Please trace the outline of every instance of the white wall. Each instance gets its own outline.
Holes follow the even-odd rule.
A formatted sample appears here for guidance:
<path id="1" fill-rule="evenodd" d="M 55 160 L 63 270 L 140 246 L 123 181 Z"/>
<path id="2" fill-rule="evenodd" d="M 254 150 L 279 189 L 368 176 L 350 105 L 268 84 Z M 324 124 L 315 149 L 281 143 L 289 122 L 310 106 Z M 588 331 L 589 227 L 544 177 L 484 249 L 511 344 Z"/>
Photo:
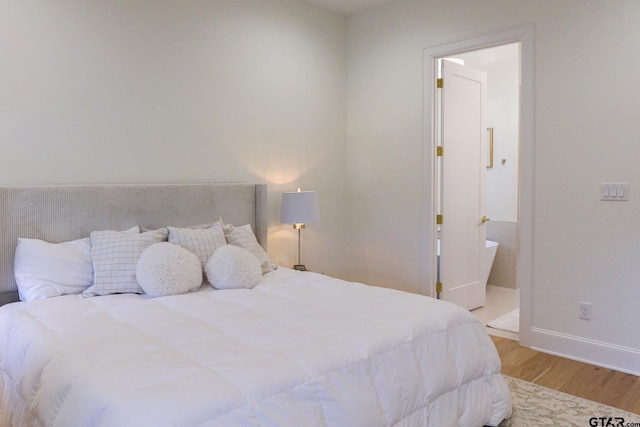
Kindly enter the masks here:
<path id="1" fill-rule="evenodd" d="M 346 18 L 295 0 L 135 0 L 89 2 L 77 0 L 17 1 L 0 0 L 0 184 L 50 183 L 118 183 L 234 181 L 269 183 L 269 252 L 275 261 L 289 266 L 295 262 L 296 235 L 290 227 L 279 224 L 280 192 L 300 187 L 319 191 L 323 222 L 309 226 L 304 234 L 303 259 L 309 267 L 338 275 L 344 273 L 343 257 L 333 249 L 340 246 L 346 163 Z"/>
<path id="2" fill-rule="evenodd" d="M 533 245 L 532 324 L 534 345 L 544 349 L 633 372 L 640 373 L 640 336 L 635 328 L 640 298 L 640 220 L 640 196 L 634 197 L 634 188 L 640 188 L 640 148 L 637 122 L 640 115 L 636 78 L 640 71 L 640 56 L 626 54 L 638 50 L 640 3 L 633 0 L 576 0 L 558 1 L 497 0 L 442 2 L 426 0 L 405 0 L 383 5 L 348 18 L 348 168 L 350 196 L 354 201 L 352 230 L 358 249 L 353 251 L 351 276 L 406 290 L 421 289 L 419 270 L 421 239 L 426 233 L 421 221 L 423 171 L 422 167 L 422 49 L 531 22 L 535 30 L 535 112 Z M 599 201 L 600 182 L 629 182 L 630 201 L 616 203 Z M 593 303 L 591 321 L 578 319 L 578 301 Z"/>

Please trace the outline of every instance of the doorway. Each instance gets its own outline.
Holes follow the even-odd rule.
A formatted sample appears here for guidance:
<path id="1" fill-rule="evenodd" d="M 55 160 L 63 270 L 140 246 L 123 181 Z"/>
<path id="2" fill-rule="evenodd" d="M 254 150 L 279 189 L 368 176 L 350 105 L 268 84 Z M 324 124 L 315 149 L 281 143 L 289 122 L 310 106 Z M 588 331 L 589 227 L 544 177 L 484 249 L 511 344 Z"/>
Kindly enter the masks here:
<path id="1" fill-rule="evenodd" d="M 520 140 L 516 158 L 511 159 L 504 157 L 507 162 L 514 162 L 518 167 L 517 194 L 516 211 L 518 216 L 516 230 L 518 244 L 515 250 L 516 266 L 515 285 L 519 290 L 520 322 L 520 343 L 525 346 L 529 346 L 530 335 L 532 263 L 533 165 L 533 26 L 525 26 L 432 47 L 424 50 L 424 160 L 425 180 L 424 203 L 425 217 L 425 279 L 433 285 L 431 294 L 435 295 L 437 278 L 436 274 L 437 257 L 435 248 L 437 237 L 436 218 L 437 214 L 436 185 L 436 154 L 437 138 L 435 132 L 435 82 L 437 70 L 437 59 L 445 57 L 456 57 L 468 52 L 516 43 L 521 45 L 521 77 L 519 130 Z M 502 157 L 496 160 L 501 167 Z"/>
<path id="2" fill-rule="evenodd" d="M 487 95 L 486 108 L 487 126 L 486 135 L 488 140 L 486 168 L 485 213 L 490 220 L 486 224 L 486 249 L 482 256 L 483 271 L 492 272 L 482 277 L 486 286 L 486 304 L 472 312 L 488 327 L 490 334 L 517 339 L 519 313 L 516 271 L 518 204 L 518 158 L 519 136 L 520 82 L 520 43 L 513 43 L 462 53 L 458 56 L 466 66 L 487 72 Z"/>

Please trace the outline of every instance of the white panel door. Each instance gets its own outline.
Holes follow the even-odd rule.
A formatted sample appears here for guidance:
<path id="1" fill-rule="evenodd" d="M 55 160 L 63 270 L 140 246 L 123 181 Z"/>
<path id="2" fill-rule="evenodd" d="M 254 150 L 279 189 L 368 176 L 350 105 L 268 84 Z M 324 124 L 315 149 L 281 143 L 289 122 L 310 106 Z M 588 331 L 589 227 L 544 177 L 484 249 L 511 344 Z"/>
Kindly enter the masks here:
<path id="1" fill-rule="evenodd" d="M 486 140 L 486 126 L 484 117 L 486 94 L 486 73 L 445 60 L 442 69 L 444 84 L 441 90 L 442 113 L 441 135 L 444 152 L 441 162 L 441 213 L 444 219 L 440 229 L 440 280 L 443 284 L 441 297 L 468 309 L 476 308 L 485 304 L 486 298 L 485 284 L 481 282 L 481 265 L 485 250 L 486 226 L 483 218 L 485 210 Z"/>

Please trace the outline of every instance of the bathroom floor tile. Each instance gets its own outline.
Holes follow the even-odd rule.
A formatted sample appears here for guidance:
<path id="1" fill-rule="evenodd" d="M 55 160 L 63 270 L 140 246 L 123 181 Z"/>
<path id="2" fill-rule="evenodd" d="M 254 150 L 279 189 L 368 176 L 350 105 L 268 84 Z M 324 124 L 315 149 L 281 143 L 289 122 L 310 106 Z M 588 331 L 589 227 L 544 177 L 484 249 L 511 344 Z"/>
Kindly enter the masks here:
<path id="1" fill-rule="evenodd" d="M 471 311 L 485 326 L 489 334 L 517 340 L 519 339 L 518 335 L 510 332 L 502 331 L 486 327 L 487 323 L 501 316 L 510 312 L 519 307 L 519 291 L 515 289 L 491 285 L 487 285 L 486 305 Z"/>

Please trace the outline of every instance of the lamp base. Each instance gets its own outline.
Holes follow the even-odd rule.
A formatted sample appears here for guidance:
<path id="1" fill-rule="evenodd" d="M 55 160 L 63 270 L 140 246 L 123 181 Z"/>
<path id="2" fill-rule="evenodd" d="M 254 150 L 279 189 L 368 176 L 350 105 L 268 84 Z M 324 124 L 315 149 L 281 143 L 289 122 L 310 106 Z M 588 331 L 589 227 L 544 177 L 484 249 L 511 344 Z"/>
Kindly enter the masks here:
<path id="1" fill-rule="evenodd" d="M 298 264 L 293 266 L 293 269 L 299 271 L 305 271 L 307 270 L 305 265 Z"/>

